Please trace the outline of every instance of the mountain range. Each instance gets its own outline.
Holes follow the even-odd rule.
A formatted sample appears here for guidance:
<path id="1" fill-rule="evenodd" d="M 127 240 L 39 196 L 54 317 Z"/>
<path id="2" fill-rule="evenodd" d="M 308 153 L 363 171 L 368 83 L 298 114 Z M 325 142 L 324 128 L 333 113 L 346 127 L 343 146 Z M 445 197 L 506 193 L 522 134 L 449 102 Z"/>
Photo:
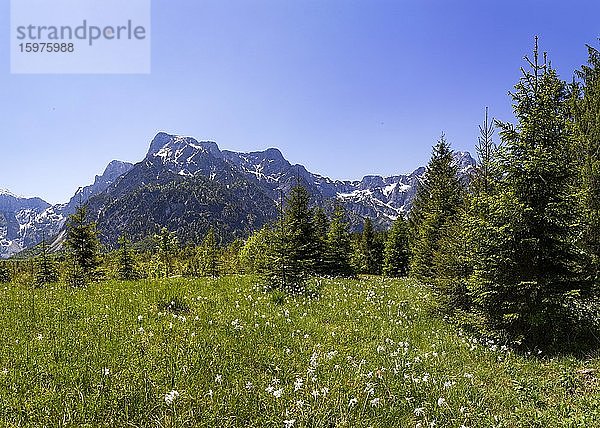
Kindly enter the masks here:
<path id="1" fill-rule="evenodd" d="M 107 246 L 113 246 L 123 233 L 135 242 L 157 232 L 163 226 L 176 233 L 181 242 L 198 242 L 212 225 L 224 242 L 243 237 L 276 217 L 281 199 L 297 182 L 306 187 L 315 203 L 330 209 L 336 200 L 345 207 L 353 228 L 360 229 L 364 217 L 370 217 L 378 227 L 387 227 L 397 217 L 405 214 L 410 210 L 417 186 L 425 171 L 423 166 L 408 174 L 386 177 L 371 175 L 357 181 L 335 180 L 310 172 L 303 165 L 291 165 L 277 148 L 247 153 L 220 150 L 216 143 L 160 132 L 152 141 L 144 159 L 136 164 L 119 161 L 110 162 L 103 173 L 96 177 L 93 184 L 79 188 L 67 203 L 51 205 L 39 198 L 24 198 L 0 189 L 0 257 L 6 258 L 38 244 L 44 239 L 59 245 L 64 236 L 66 221 L 79 204 L 86 204 L 91 219 L 97 222 L 101 240 Z M 468 152 L 455 152 L 454 156 L 461 175 L 467 178 L 476 163 Z"/>

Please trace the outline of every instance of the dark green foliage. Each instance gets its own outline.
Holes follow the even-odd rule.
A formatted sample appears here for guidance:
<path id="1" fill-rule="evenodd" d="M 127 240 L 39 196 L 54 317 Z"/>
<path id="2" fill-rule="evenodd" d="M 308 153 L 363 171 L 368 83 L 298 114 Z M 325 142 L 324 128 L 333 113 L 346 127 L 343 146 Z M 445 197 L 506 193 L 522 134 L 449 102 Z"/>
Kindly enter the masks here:
<path id="1" fill-rule="evenodd" d="M 42 239 L 40 254 L 36 258 L 36 271 L 35 282 L 37 286 L 42 286 L 49 283 L 56 283 L 59 279 L 59 273 L 58 268 L 52 256 L 49 254 L 45 238 Z"/>
<path id="2" fill-rule="evenodd" d="M 67 237 L 65 245 L 70 256 L 70 268 L 68 274 L 68 282 L 74 286 L 82 286 L 86 284 L 91 280 L 96 280 L 98 276 L 98 268 L 100 264 L 99 257 L 99 246 L 98 233 L 96 227 L 96 223 L 89 221 L 87 217 L 87 209 L 85 205 L 81 205 L 69 219 L 67 223 Z"/>
<path id="3" fill-rule="evenodd" d="M 314 272 L 321 275 L 327 274 L 326 263 L 327 244 L 329 225 L 329 221 L 322 207 L 315 207 L 312 213 L 314 226 L 315 248 L 315 255 Z"/>
<path id="4" fill-rule="evenodd" d="M 130 242 L 126 237 L 119 237 L 119 244 L 120 248 L 118 254 L 118 261 L 117 271 L 119 279 L 128 281 L 138 279 L 140 276 L 138 269 L 136 265 L 135 255 Z"/>
<path id="5" fill-rule="evenodd" d="M 394 222 L 388 234 L 385 244 L 383 270 L 383 274 L 389 277 L 402 277 L 408 275 L 409 261 L 408 234 L 408 230 L 406 222 L 403 217 L 398 217 Z"/>
<path id="6" fill-rule="evenodd" d="M 325 259 L 324 263 L 325 267 L 324 272 L 326 275 L 347 277 L 353 275 L 353 270 L 350 262 L 351 248 L 351 240 L 348 223 L 346 222 L 344 209 L 341 205 L 336 204 L 331 222 L 327 233 Z"/>
<path id="7" fill-rule="evenodd" d="M 363 273 L 372 275 L 377 273 L 377 260 L 375 246 L 375 234 L 373 228 L 372 222 L 370 218 L 366 218 L 364 222 L 362 235 L 361 238 L 361 246 L 363 265 L 361 271 Z"/>
<path id="8" fill-rule="evenodd" d="M 274 226 L 269 235 L 270 241 L 269 261 L 263 275 L 267 288 L 298 292 L 304 292 L 306 280 L 315 273 L 317 250 L 315 229 L 312 211 L 309 207 L 309 195 L 306 189 L 299 184 L 291 189 L 290 194 L 286 200 L 286 205 L 278 221 Z"/>
<path id="9" fill-rule="evenodd" d="M 423 279 L 430 279 L 435 277 L 434 264 L 434 254 L 440 250 L 442 242 L 442 233 L 453 220 L 457 213 L 459 206 L 463 203 L 464 191 L 459 179 L 457 166 L 454 161 L 452 152 L 443 134 L 433 149 L 432 156 L 428 164 L 422 181 L 418 187 L 412 209 L 409 215 L 409 238 L 411 253 L 410 271 L 413 276 Z"/>
<path id="10" fill-rule="evenodd" d="M 11 280 L 11 274 L 9 269 L 5 262 L 0 262 L 0 283 L 9 283 Z"/>
<path id="11" fill-rule="evenodd" d="M 588 259 L 583 275 L 585 281 L 593 284 L 596 288 L 600 288 L 600 51 L 588 45 L 588 64 L 584 66 L 576 73 L 583 83 L 581 91 L 577 88 L 573 105 L 574 126 L 577 139 L 574 149 L 576 163 L 579 169 L 577 197 L 581 205 L 583 230 L 580 242 L 583 251 Z"/>
<path id="12" fill-rule="evenodd" d="M 502 173 L 494 180 L 496 184 L 475 192 L 466 215 L 461 222 L 467 233 L 463 235 L 471 249 L 471 266 L 462 274 L 455 272 L 456 277 L 467 278 L 467 306 L 472 324 L 485 333 L 530 346 L 539 346 L 548 349 L 576 338 L 580 332 L 580 324 L 571 304 L 584 289 L 578 277 L 579 260 L 575 245 L 578 228 L 575 205 L 572 195 L 575 169 L 570 154 L 573 139 L 565 102 L 565 84 L 558 79 L 555 71 L 547 64 L 538 65 L 537 43 L 530 71 L 524 71 L 513 95 L 514 108 L 517 124 L 500 123 L 503 146 L 494 164 Z M 456 257 L 454 266 L 459 269 L 465 265 Z M 460 288 L 465 284 L 459 280 Z"/>

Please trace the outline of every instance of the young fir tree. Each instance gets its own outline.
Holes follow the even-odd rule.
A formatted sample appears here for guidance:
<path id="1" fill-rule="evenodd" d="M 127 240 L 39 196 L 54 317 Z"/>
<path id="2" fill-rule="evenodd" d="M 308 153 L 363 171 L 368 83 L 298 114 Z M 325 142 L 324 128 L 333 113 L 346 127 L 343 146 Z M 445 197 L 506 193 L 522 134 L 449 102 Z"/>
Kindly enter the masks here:
<path id="1" fill-rule="evenodd" d="M 11 280 L 11 274 L 9 269 L 6 263 L 4 262 L 0 262 L 0 283 L 9 283 Z"/>
<path id="2" fill-rule="evenodd" d="M 49 283 L 56 283 L 59 279 L 59 272 L 55 262 L 54 261 L 48 251 L 45 237 L 44 235 L 41 245 L 41 252 L 36 259 L 36 275 L 35 282 L 37 286 L 42 286 Z"/>
<path id="3" fill-rule="evenodd" d="M 285 207 L 282 211 L 279 219 L 271 233 L 272 241 L 271 261 L 268 269 L 265 273 L 265 280 L 269 288 L 298 292 L 302 292 L 309 276 L 315 273 L 316 257 L 315 232 L 313 220 L 309 206 L 309 196 L 307 190 L 302 185 L 297 185 L 292 188 Z"/>
<path id="4" fill-rule="evenodd" d="M 136 264 L 135 256 L 129 240 L 123 236 L 121 236 L 118 241 L 119 247 L 117 262 L 117 272 L 119 279 L 127 281 L 138 279 L 140 276 Z"/>
<path id="5" fill-rule="evenodd" d="M 588 259 L 583 274 L 583 280 L 593 285 L 596 289 L 600 288 L 600 127 L 600 51 L 588 45 L 588 64 L 583 66 L 576 74 L 582 81 L 581 95 L 577 90 L 579 97 L 575 100 L 573 112 L 577 141 L 575 146 L 576 160 L 579 171 L 578 183 L 579 191 L 577 196 L 581 204 L 583 231 L 581 241 L 582 248 Z"/>
<path id="6" fill-rule="evenodd" d="M 327 247 L 327 238 L 329 226 L 329 221 L 323 207 L 315 207 L 312 212 L 314 228 L 315 248 L 315 258 L 314 273 L 321 275 L 326 274 L 325 259 Z"/>
<path id="7" fill-rule="evenodd" d="M 353 275 L 353 271 L 350 260 L 351 250 L 351 240 L 348 223 L 345 220 L 345 213 L 342 205 L 336 204 L 327 235 L 326 242 L 325 260 L 324 262 L 326 275 L 341 277 L 348 277 Z"/>
<path id="8" fill-rule="evenodd" d="M 486 107 L 484 121 L 479 127 L 480 134 L 476 147 L 478 158 L 478 163 L 470 178 L 469 188 L 470 192 L 464 194 L 463 203 L 457 207 L 456 215 L 440 229 L 439 245 L 433 256 L 433 276 L 432 281 L 435 298 L 435 308 L 446 315 L 451 315 L 460 322 L 470 319 L 468 313 L 471 308 L 471 297 L 469 293 L 468 281 L 473 271 L 473 267 L 479 259 L 483 259 L 490 255 L 481 253 L 474 256 L 488 236 L 480 236 L 474 239 L 474 232 L 481 231 L 481 221 L 488 221 L 489 211 L 487 205 L 493 196 L 498 183 L 502 177 L 498 168 L 496 156 L 498 150 L 493 140 L 495 128 L 488 115 L 488 111 Z M 486 244 L 486 248 L 490 248 L 490 244 Z"/>
<path id="9" fill-rule="evenodd" d="M 380 258 L 379 256 L 382 251 L 380 243 L 377 239 L 376 236 L 371 219 L 367 217 L 364 222 L 361 238 L 361 259 L 363 263 L 361 271 L 363 273 L 371 275 L 375 275 L 380 273 Z"/>
<path id="10" fill-rule="evenodd" d="M 99 266 L 99 240 L 95 222 L 90 222 L 87 218 L 87 207 L 84 205 L 80 205 L 74 214 L 70 216 L 67 225 L 67 237 L 65 243 L 70 255 L 71 272 L 69 272 L 69 282 L 75 286 L 81 286 L 86 284 L 91 280 L 95 280 L 97 276 L 97 270 Z"/>
<path id="11" fill-rule="evenodd" d="M 390 277 L 402 277 L 408 275 L 409 262 L 408 231 L 406 221 L 400 215 L 394 222 L 388 234 L 385 244 L 383 270 L 383 275 Z"/>
<path id="12" fill-rule="evenodd" d="M 580 285 L 576 279 L 577 263 L 574 246 L 576 228 L 571 194 L 574 171 L 569 152 L 572 141 L 565 100 L 565 85 L 546 61 L 539 63 L 536 37 L 533 61 L 528 60 L 531 70 L 525 70 L 512 95 L 517 124 L 499 123 L 504 146 L 501 157 L 502 181 L 494 196 L 484 201 L 484 216 L 480 215 L 473 242 L 479 243 L 475 250 L 475 264 L 470 289 L 477 312 L 485 328 L 498 332 L 511 339 L 534 345 L 553 346 L 557 338 L 570 335 L 573 324 L 569 323 L 566 302 L 578 292 Z"/>
<path id="13" fill-rule="evenodd" d="M 215 278 L 219 276 L 219 251 L 215 232 L 213 227 L 210 228 L 203 241 L 201 249 L 202 271 L 203 275 Z"/>
<path id="14" fill-rule="evenodd" d="M 435 252 L 440 251 L 442 232 L 455 217 L 459 207 L 463 201 L 464 190 L 458 176 L 458 168 L 453 158 L 453 153 L 443 134 L 433 149 L 432 156 L 428 164 L 423 178 L 418 187 L 417 191 L 409 217 L 409 239 L 411 254 L 410 272 L 413 276 L 423 279 L 431 279 L 435 276 L 433 259 Z"/>

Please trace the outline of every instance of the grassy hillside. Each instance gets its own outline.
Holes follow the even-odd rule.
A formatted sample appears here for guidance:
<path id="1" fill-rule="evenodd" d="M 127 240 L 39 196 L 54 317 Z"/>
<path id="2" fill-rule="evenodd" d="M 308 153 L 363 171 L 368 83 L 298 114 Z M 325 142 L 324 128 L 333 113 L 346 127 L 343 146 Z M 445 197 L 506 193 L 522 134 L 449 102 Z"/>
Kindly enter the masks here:
<path id="1" fill-rule="evenodd" d="M 594 369 L 600 368 L 597 357 L 589 360 L 516 355 L 497 344 L 477 342 L 427 313 L 428 289 L 412 282 L 377 278 L 354 280 L 323 280 L 320 298 L 296 297 L 262 293 L 251 277 L 231 277 L 215 280 L 172 280 L 101 283 L 79 291 L 62 287 L 33 290 L 9 286 L 0 290 L 0 426 L 16 426 L 289 427 L 430 427 L 594 426 L 600 419 L 600 391 Z"/>

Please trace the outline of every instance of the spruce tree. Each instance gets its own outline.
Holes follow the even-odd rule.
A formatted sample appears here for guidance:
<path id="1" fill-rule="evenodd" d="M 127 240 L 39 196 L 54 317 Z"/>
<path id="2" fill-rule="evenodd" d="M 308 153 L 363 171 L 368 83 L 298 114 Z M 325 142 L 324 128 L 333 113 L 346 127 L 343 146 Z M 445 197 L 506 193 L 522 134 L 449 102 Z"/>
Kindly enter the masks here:
<path id="1" fill-rule="evenodd" d="M 325 260 L 324 262 L 326 275 L 334 276 L 347 277 L 353 275 L 353 270 L 350 262 L 351 250 L 351 240 L 348 223 L 345 220 L 345 213 L 342 205 L 336 204 L 327 235 L 326 242 Z"/>
<path id="2" fill-rule="evenodd" d="M 581 206 L 583 228 L 581 242 L 582 249 L 588 259 L 583 274 L 583 280 L 591 284 L 598 289 L 600 285 L 600 127 L 600 52 L 592 46 L 588 46 L 588 63 L 576 72 L 582 83 L 581 94 L 577 90 L 573 111 L 575 129 L 577 140 L 575 146 L 576 161 L 579 170 L 578 185 L 579 190 L 578 195 Z"/>
<path id="3" fill-rule="evenodd" d="M 49 283 L 56 283 L 59 279 L 59 274 L 57 266 L 48 251 L 45 237 L 44 235 L 41 245 L 41 252 L 36 259 L 36 275 L 35 282 L 37 286 L 42 286 Z"/>
<path id="4" fill-rule="evenodd" d="M 286 200 L 285 208 L 281 208 L 280 217 L 273 228 L 270 235 L 271 239 L 270 263 L 268 268 L 264 273 L 264 278 L 268 288 L 297 292 L 304 291 L 306 280 L 315 273 L 316 259 L 316 236 L 312 213 L 309 207 L 309 195 L 306 189 L 300 185 L 296 185 L 291 190 L 290 194 Z"/>
<path id="5" fill-rule="evenodd" d="M 361 238 L 361 247 L 363 264 L 362 273 L 373 275 L 377 273 L 375 250 L 375 235 L 371 219 L 367 217 L 364 222 Z"/>
<path id="6" fill-rule="evenodd" d="M 512 95 L 517 124 L 499 123 L 504 147 L 500 155 L 502 180 L 496 192 L 479 200 L 478 216 L 473 219 L 478 227 L 474 227 L 475 264 L 469 286 L 476 312 L 484 328 L 498 332 L 513 340 L 536 345 L 552 346 L 556 338 L 569 336 L 571 328 L 566 302 L 581 288 L 576 278 L 577 260 L 574 247 L 576 226 L 572 195 L 573 167 L 569 151 L 573 143 L 565 101 L 565 85 L 546 61 L 539 63 L 536 37 L 533 62 L 527 59 L 531 70 L 525 70 Z"/>
<path id="7" fill-rule="evenodd" d="M 388 234 L 385 244 L 384 254 L 383 275 L 390 277 L 402 277 L 408 275 L 409 262 L 408 231 L 406 222 L 402 216 L 399 216 L 394 222 Z"/>
<path id="8" fill-rule="evenodd" d="M 431 279 L 435 276 L 433 255 L 440 250 L 442 232 L 457 214 L 458 208 L 463 202 L 464 190 L 458 176 L 458 168 L 453 158 L 453 153 L 443 134 L 433 149 L 432 156 L 428 164 L 423 178 L 418 186 L 412 209 L 409 215 L 409 238 L 411 254 L 410 272 L 413 276 L 423 279 Z"/>
<path id="9" fill-rule="evenodd" d="M 69 274 L 69 281 L 72 285 L 79 286 L 87 284 L 91 280 L 95 280 L 97 276 L 97 270 L 99 266 L 99 240 L 95 222 L 89 221 L 87 217 L 87 207 L 84 205 L 79 205 L 74 214 L 70 216 L 67 225 L 67 237 L 65 243 L 70 255 L 71 270 Z"/>
<path id="10" fill-rule="evenodd" d="M 314 227 L 315 251 L 314 273 L 321 275 L 326 273 L 325 268 L 325 259 L 327 247 L 327 238 L 329 226 L 329 221 L 323 207 L 315 207 L 312 213 Z"/>
<path id="11" fill-rule="evenodd" d="M 117 271 L 119 279 L 127 281 L 138 279 L 140 276 L 137 268 L 134 254 L 129 240 L 123 236 L 121 236 L 118 241 L 119 247 L 118 257 L 117 262 L 118 262 Z"/>

